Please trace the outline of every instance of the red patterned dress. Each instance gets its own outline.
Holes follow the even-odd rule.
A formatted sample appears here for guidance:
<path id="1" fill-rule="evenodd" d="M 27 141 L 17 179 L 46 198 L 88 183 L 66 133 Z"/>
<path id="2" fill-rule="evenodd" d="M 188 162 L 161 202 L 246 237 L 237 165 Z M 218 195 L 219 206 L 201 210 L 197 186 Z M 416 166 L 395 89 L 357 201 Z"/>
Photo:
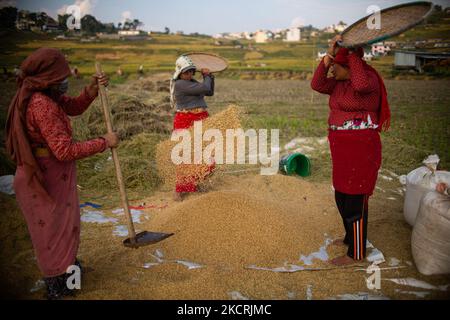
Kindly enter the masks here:
<path id="1" fill-rule="evenodd" d="M 381 143 L 378 128 L 380 108 L 380 85 L 378 77 L 375 73 L 365 67 L 365 62 L 355 55 L 348 55 L 348 66 L 350 70 L 350 80 L 340 81 L 327 77 L 328 70 L 323 61 L 319 64 L 311 83 L 313 90 L 330 95 L 329 103 L 330 111 L 328 121 L 330 146 L 333 162 L 333 184 L 335 189 L 346 194 L 372 194 L 375 187 L 378 173 L 381 163 Z"/>
<path id="2" fill-rule="evenodd" d="M 46 155 L 36 154 L 36 159 L 44 175 L 44 186 L 53 200 L 52 204 L 41 198 L 28 188 L 25 173 L 21 167 L 17 168 L 14 184 L 17 200 L 26 220 L 36 254 L 38 265 L 45 277 L 51 277 L 63 274 L 70 265 L 74 264 L 78 249 L 80 237 L 80 213 L 76 177 L 76 165 L 75 160 L 80 159 L 102 152 L 106 149 L 106 142 L 103 138 L 99 138 L 83 142 L 77 142 L 73 140 L 69 116 L 81 115 L 96 97 L 90 97 L 85 89 L 79 97 L 73 98 L 63 95 L 57 103 L 42 93 L 34 93 L 30 100 L 26 114 L 26 127 L 32 149 L 48 150 Z"/>
<path id="3" fill-rule="evenodd" d="M 333 170 L 333 184 L 335 191 L 335 200 L 343 221 L 345 232 L 344 242 L 348 247 L 347 255 L 355 260 L 361 260 L 365 258 L 366 252 L 368 217 L 368 199 L 373 193 L 381 164 L 381 153 L 382 149 L 379 131 L 382 127 L 385 116 L 384 111 L 388 110 L 387 96 L 384 84 L 381 78 L 375 70 L 364 62 L 361 55 L 349 54 L 347 49 L 340 48 L 333 62 L 346 66 L 349 70 L 349 79 L 339 81 L 334 78 L 327 78 L 328 70 L 323 60 L 319 65 L 314 75 L 311 85 L 312 89 L 330 96 L 329 103 L 330 110 L 328 122 L 329 126 L 329 139 Z"/>

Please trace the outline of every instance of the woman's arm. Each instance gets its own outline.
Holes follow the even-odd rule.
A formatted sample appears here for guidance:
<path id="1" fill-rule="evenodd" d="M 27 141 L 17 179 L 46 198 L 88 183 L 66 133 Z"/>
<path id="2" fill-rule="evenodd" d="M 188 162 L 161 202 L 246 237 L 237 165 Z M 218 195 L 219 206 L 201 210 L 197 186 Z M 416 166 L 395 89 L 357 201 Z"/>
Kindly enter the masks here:
<path id="1" fill-rule="evenodd" d="M 176 91 L 185 95 L 191 96 L 198 95 L 211 95 L 213 92 L 213 81 L 210 76 L 205 76 L 204 81 L 203 83 L 202 83 L 195 81 L 180 80 L 176 82 Z"/>
<path id="2" fill-rule="evenodd" d="M 59 99 L 58 103 L 65 112 L 67 114 L 70 116 L 77 116 L 82 114 L 90 105 L 95 99 L 98 95 L 98 91 L 99 89 L 98 84 L 108 86 L 109 80 L 107 76 L 103 73 L 99 75 L 93 75 L 90 83 L 82 92 L 79 97 L 74 98 L 64 95 Z"/>
<path id="3" fill-rule="evenodd" d="M 377 90 L 378 86 L 378 80 L 366 71 L 364 67 L 364 63 L 362 59 L 353 53 L 348 56 L 349 61 L 350 77 L 351 85 L 354 90 L 360 93 L 366 94 Z"/>
<path id="4" fill-rule="evenodd" d="M 83 142 L 77 142 L 73 140 L 70 132 L 67 127 L 65 116 L 61 111 L 59 106 L 52 101 L 49 100 L 39 105 L 39 108 L 32 108 L 30 111 L 32 112 L 31 116 L 33 125 L 37 126 L 43 138 L 54 155 L 59 161 L 71 161 L 81 159 L 104 151 L 107 147 L 107 141 L 103 138 L 98 138 Z"/>
<path id="5" fill-rule="evenodd" d="M 313 78 L 311 82 L 311 88 L 316 91 L 324 94 L 328 94 L 330 95 L 333 91 L 336 84 L 336 80 L 333 78 L 328 78 L 327 76 L 329 68 L 325 64 L 324 59 L 322 59 L 314 74 Z"/>
<path id="6" fill-rule="evenodd" d="M 204 82 L 206 81 L 210 81 L 210 91 L 205 94 L 205 96 L 212 96 L 214 95 L 215 83 L 215 79 L 213 75 L 209 74 L 204 77 Z M 208 78 L 209 80 L 206 79 Z"/>
<path id="7" fill-rule="evenodd" d="M 90 105 L 95 99 L 97 97 L 97 93 L 95 96 L 90 96 L 86 87 L 81 94 L 77 97 L 71 97 L 64 95 L 59 99 L 58 103 L 67 115 L 72 116 L 76 116 L 80 115 L 86 111 Z"/>

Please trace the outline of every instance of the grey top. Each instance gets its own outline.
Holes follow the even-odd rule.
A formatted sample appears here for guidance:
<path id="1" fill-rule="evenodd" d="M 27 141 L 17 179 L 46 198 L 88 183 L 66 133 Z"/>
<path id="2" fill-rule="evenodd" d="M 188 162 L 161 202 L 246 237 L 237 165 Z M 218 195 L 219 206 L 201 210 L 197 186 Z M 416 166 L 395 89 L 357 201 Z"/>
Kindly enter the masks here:
<path id="1" fill-rule="evenodd" d="M 176 106 L 177 110 L 187 110 L 196 108 L 200 107 L 207 108 L 206 102 L 204 98 L 206 96 L 214 96 L 214 78 L 212 75 L 208 75 L 204 77 L 204 81 L 201 83 L 194 79 L 190 80 L 176 80 L 175 85 L 174 91 L 176 102 Z"/>

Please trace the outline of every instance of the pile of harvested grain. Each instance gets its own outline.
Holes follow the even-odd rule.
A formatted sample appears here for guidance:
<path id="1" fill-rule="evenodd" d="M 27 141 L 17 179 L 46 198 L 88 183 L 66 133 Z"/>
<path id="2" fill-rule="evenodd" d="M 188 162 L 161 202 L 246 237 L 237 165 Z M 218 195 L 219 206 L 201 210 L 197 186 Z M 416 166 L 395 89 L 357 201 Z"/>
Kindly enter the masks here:
<path id="1" fill-rule="evenodd" d="M 299 265 L 300 254 L 307 256 L 312 252 L 317 251 L 325 242 L 327 238 L 336 237 L 342 232 L 339 217 L 334 207 L 331 190 L 326 185 L 317 185 L 295 178 L 278 175 L 266 177 L 257 175 L 250 178 L 228 178 L 229 185 L 222 186 L 221 191 L 211 192 L 201 196 L 192 198 L 156 216 L 149 227 L 153 230 L 162 230 L 177 234 L 160 245 L 170 259 L 185 259 L 207 266 L 243 268 L 252 265 L 263 267 L 280 267 L 286 262 Z M 313 262 L 317 265 L 324 263 L 320 260 Z"/>
<path id="2" fill-rule="evenodd" d="M 158 144 L 156 154 L 156 161 L 159 175 L 167 185 L 174 185 L 177 175 L 180 180 L 201 180 L 209 173 L 209 163 L 210 159 L 204 159 L 201 165 L 195 165 L 185 164 L 177 167 L 173 162 L 171 158 L 172 149 L 180 142 L 168 139 Z M 238 106 L 230 105 L 227 109 L 202 121 L 202 129 L 203 133 L 208 129 L 216 129 L 220 131 L 225 138 L 226 134 L 226 130 L 241 128 L 241 116 L 242 110 Z M 191 159 L 193 160 L 195 156 L 195 153 L 192 142 Z M 190 128 L 191 137 L 195 136 L 193 135 L 194 129 Z"/>

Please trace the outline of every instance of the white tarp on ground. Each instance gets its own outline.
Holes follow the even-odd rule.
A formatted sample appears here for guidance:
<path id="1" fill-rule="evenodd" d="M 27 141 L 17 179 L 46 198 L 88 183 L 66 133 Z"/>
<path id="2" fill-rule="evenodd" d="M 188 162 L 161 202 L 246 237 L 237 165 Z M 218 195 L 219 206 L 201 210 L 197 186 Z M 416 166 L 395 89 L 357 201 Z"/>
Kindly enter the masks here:
<path id="1" fill-rule="evenodd" d="M 0 192 L 10 195 L 14 195 L 15 193 L 13 188 L 14 176 L 12 175 L 8 175 L 4 176 L 1 176 L 0 179 Z"/>

